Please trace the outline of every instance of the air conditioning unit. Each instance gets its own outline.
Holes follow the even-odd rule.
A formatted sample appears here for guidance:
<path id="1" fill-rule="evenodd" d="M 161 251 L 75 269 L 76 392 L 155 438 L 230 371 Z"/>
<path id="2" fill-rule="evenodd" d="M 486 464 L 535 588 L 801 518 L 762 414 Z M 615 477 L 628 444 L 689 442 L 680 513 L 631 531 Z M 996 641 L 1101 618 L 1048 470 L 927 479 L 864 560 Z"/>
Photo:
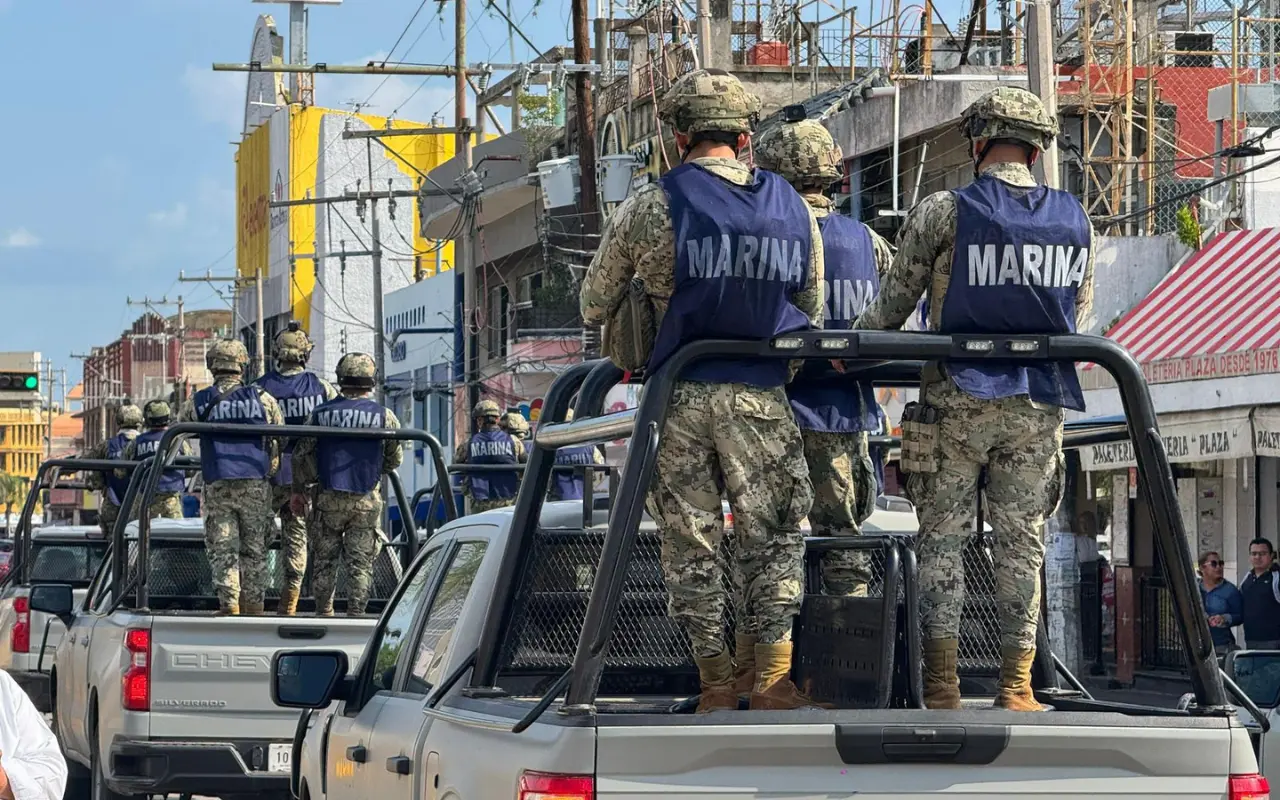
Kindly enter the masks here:
<path id="1" fill-rule="evenodd" d="M 1192 31 L 1164 31 L 1159 33 L 1159 50 L 1154 59 L 1163 67 L 1213 67 L 1214 58 L 1212 54 L 1215 50 L 1214 34 L 1210 32 Z"/>

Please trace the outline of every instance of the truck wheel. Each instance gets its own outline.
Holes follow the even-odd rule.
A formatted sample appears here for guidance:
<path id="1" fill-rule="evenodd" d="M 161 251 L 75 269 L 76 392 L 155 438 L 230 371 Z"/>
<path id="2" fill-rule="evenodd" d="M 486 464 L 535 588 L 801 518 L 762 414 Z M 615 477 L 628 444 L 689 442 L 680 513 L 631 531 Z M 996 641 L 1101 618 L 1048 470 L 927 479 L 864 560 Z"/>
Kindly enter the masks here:
<path id="1" fill-rule="evenodd" d="M 120 794 L 113 791 L 107 785 L 101 762 L 98 734 L 95 720 L 93 732 L 91 739 L 91 761 L 89 785 L 90 789 L 89 800 L 137 800 L 137 796 Z"/>

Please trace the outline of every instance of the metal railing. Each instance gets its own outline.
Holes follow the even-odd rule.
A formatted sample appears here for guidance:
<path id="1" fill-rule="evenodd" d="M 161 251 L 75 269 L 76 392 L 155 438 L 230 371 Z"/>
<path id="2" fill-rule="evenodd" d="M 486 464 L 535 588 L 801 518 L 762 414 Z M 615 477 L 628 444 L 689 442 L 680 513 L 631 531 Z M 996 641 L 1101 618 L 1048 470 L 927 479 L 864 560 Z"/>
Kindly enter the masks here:
<path id="1" fill-rule="evenodd" d="M 451 520 L 458 517 L 453 495 L 448 489 L 448 480 L 442 445 L 434 436 L 422 430 L 405 428 L 391 430 L 334 428 L 321 426 L 249 425 L 226 423 L 181 422 L 170 426 L 157 444 L 155 458 L 162 461 L 172 459 L 176 444 L 183 439 L 193 436 L 223 436 L 237 438 L 262 438 L 297 439 L 328 438 L 384 441 L 389 440 L 422 442 L 431 450 L 437 479 L 437 489 L 445 504 L 447 518 Z M 147 608 L 148 598 L 150 519 L 139 519 L 136 603 L 138 608 Z M 148 507 L 157 490 L 162 469 L 147 469 L 140 490 L 142 507 Z M 404 520 L 412 520 L 412 512 L 397 473 L 393 470 L 387 476 Z M 405 565 L 411 563 L 418 551 L 418 537 L 414 534 L 412 523 L 404 527 Z"/>
<path id="2" fill-rule="evenodd" d="M 1140 484 L 1152 511 L 1154 533 L 1165 554 L 1177 619 L 1186 639 L 1186 652 L 1199 713 L 1215 713 L 1229 708 L 1206 620 L 1201 612 L 1193 562 L 1176 502 L 1176 491 L 1149 393 L 1138 365 L 1123 347 L 1102 337 L 1081 335 L 1037 336 L 985 336 L 873 331 L 795 333 L 767 341 L 701 341 L 681 347 L 658 371 L 648 377 L 638 409 L 562 423 L 571 398 L 597 364 L 589 361 L 566 370 L 553 384 L 544 401 L 544 421 L 537 431 L 515 507 L 510 537 L 500 565 L 498 586 L 513 588 L 499 593 L 490 605 L 468 694 L 472 696 L 501 696 L 495 684 L 502 640 L 510 619 L 515 581 L 534 536 L 557 448 L 632 435 L 618 493 L 621 503 L 613 508 L 568 685 L 565 711 L 590 713 L 597 692 L 608 645 L 614 629 L 622 587 L 633 550 L 662 429 L 678 377 L 691 363 L 712 357 L 867 361 L 918 360 L 1078 361 L 1098 363 L 1116 379 L 1127 419 L 1127 430 L 1137 455 Z M 864 379 L 875 380 L 874 371 L 867 370 Z"/>

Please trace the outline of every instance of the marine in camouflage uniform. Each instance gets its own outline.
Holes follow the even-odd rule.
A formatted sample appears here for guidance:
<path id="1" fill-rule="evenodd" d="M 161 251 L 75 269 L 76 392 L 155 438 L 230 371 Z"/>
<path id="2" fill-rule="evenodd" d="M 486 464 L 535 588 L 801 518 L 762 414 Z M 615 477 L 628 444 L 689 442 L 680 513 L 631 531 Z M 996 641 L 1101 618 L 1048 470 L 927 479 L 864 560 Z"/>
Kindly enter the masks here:
<path id="1" fill-rule="evenodd" d="M 170 424 L 171 410 L 169 403 L 163 400 L 151 400 L 143 406 L 143 416 L 148 430 L 136 437 L 126 446 L 123 457 L 125 461 L 142 460 L 157 455 L 157 445 Z M 159 518 L 176 519 L 184 517 L 181 498 L 186 482 L 186 475 L 181 469 L 164 470 L 148 508 L 148 518 L 153 519 Z M 178 444 L 177 456 L 190 456 L 193 450 L 185 439 Z M 128 479 L 128 473 L 117 469 L 115 476 Z"/>
<path id="2" fill-rule="evenodd" d="M 85 459 L 104 460 L 122 460 L 126 447 L 140 432 L 143 421 L 142 410 L 132 403 L 126 403 L 116 409 L 116 423 L 119 431 L 113 436 L 97 444 L 84 455 Z M 88 488 L 102 491 L 99 515 L 99 525 L 104 534 L 110 536 L 120 513 L 119 505 L 127 488 L 129 475 L 118 470 L 111 473 L 94 471 L 86 473 L 85 482 Z"/>
<path id="3" fill-rule="evenodd" d="M 547 498 L 554 501 L 571 500 L 581 500 L 587 490 L 585 472 L 581 472 L 553 471 Z M 555 460 L 556 466 L 569 466 L 602 465 L 606 463 L 600 445 L 584 445 L 582 446 L 564 447 L 557 449 Z M 574 418 L 573 409 L 566 409 L 564 422 L 571 422 Z M 594 482 L 591 488 L 594 493 Z"/>
<path id="4" fill-rule="evenodd" d="M 982 489 L 994 534 L 995 579 L 1001 631 L 1002 667 L 997 705 L 1013 710 L 1039 710 L 1029 684 L 1039 612 L 1044 520 L 1060 500 L 1064 407 L 1085 408 L 1073 364 L 964 362 L 928 365 L 922 379 L 920 403 L 937 408 L 937 471 L 909 474 L 906 489 L 918 508 L 920 532 L 916 543 L 924 634 L 926 704 L 931 708 L 955 709 L 961 707 L 956 665 L 965 585 L 961 554 L 973 525 L 977 492 Z M 1079 202 L 1068 194 L 1037 186 L 1029 167 L 1057 133 L 1058 125 L 1035 96 L 1021 89 L 999 88 L 983 96 L 966 111 L 960 128 L 971 144 L 976 181 L 961 190 L 934 193 L 914 208 L 901 231 L 897 256 L 877 299 L 857 320 L 856 329 L 896 329 L 912 314 L 921 295 L 927 292 L 929 328 L 946 333 L 1054 333 L 1086 328 L 1092 305 L 1093 231 Z M 1056 253 L 1052 270 L 1022 254 L 1044 247 Z"/>
<path id="5" fill-rule="evenodd" d="M 612 214 L 581 288 L 581 309 L 586 323 L 608 325 L 637 283 L 651 302 L 656 331 L 645 370 L 651 372 L 684 343 L 707 338 L 761 339 L 822 324 L 823 252 L 816 216 L 780 176 L 742 164 L 761 103 L 733 75 L 712 68 L 684 75 L 665 93 L 659 114 L 674 129 L 683 164 L 630 196 Z M 791 630 L 802 599 L 804 541 L 799 527 L 814 500 L 801 438 L 784 390 L 788 369 L 786 362 L 717 359 L 693 364 L 678 382 L 661 438 L 648 506 L 663 534 L 662 562 L 669 594 L 669 610 L 689 634 L 702 684 L 698 712 L 738 708 L 733 659 L 722 638 L 726 591 L 717 555 L 725 532 L 721 496 L 726 494 L 735 519 L 736 559 L 744 577 L 745 606 L 735 617 L 758 634 L 751 708 L 799 708 L 813 704 L 791 683 Z"/>
<path id="6" fill-rule="evenodd" d="M 530 432 L 530 427 L 528 422 L 521 413 L 514 411 L 508 411 L 500 420 L 499 425 L 501 429 L 505 431 L 514 438 L 523 441 L 528 440 Z"/>
<path id="7" fill-rule="evenodd" d="M 854 385 L 833 372 L 825 363 L 811 362 L 802 367 L 787 390 L 802 436 L 815 501 L 807 517 L 815 536 L 859 536 L 862 522 L 873 512 L 878 486 L 868 447 L 868 430 L 878 429 L 881 414 L 871 385 Z M 758 166 L 783 176 L 801 195 L 816 215 L 824 243 L 824 317 L 826 329 L 847 329 L 878 291 L 878 282 L 893 261 L 891 245 L 863 223 L 836 213 L 826 191 L 843 173 L 843 153 L 826 129 L 816 121 L 804 119 L 785 123 L 761 138 L 754 150 Z M 836 550 L 822 556 L 823 592 L 830 595 L 865 596 L 872 576 L 866 551 Z M 740 626 L 735 632 L 738 694 L 749 693 L 753 681 L 755 632 Z M 735 606 L 742 607 L 742 575 L 735 570 Z"/>
<path id="8" fill-rule="evenodd" d="M 505 430 L 501 424 L 501 410 L 493 400 L 481 400 L 473 409 L 472 415 L 477 431 L 455 450 L 454 464 L 487 464 L 491 465 L 524 463 L 528 457 L 521 438 Z M 461 479 L 464 495 L 467 499 L 469 510 L 472 514 L 513 505 L 520 479 L 519 473 L 514 469 L 509 471 L 495 471 L 463 473 Z"/>
<path id="9" fill-rule="evenodd" d="M 222 614 L 258 614 L 263 612 L 267 579 L 265 550 L 275 523 L 269 479 L 278 470 L 280 442 L 273 437 L 206 435 L 199 436 L 202 466 L 205 541 Z M 243 383 L 243 372 L 249 361 L 245 346 L 237 340 L 220 340 L 210 347 L 205 360 L 214 377 L 214 385 L 201 390 L 183 405 L 179 420 L 241 424 L 248 428 L 258 425 L 284 425 L 284 419 L 276 400 L 260 387 Z"/>
<path id="10" fill-rule="evenodd" d="M 300 425 L 317 406 L 338 396 L 338 391 L 331 383 L 304 368 L 314 345 L 297 322 L 293 320 L 286 329 L 276 335 L 273 352 L 278 367 L 254 381 L 276 399 L 288 425 Z M 284 576 L 278 610 L 283 616 L 295 613 L 307 565 L 309 541 L 306 518 L 293 514 L 290 501 L 292 490 L 292 453 L 297 441 L 291 439 L 286 441 L 281 457 L 280 469 L 272 478 L 272 503 L 279 516 L 281 527 L 281 555 L 284 565 Z"/>
<path id="11" fill-rule="evenodd" d="M 396 440 L 321 438 L 301 438 L 293 452 L 292 512 L 304 516 L 309 493 L 315 489 L 314 510 L 309 521 L 314 555 L 311 584 L 318 615 L 332 615 L 340 557 L 348 572 L 347 614 L 354 617 L 366 613 L 373 567 L 383 539 L 380 524 L 383 503 L 380 487 L 382 477 L 396 470 L 402 464 L 402 441 Z M 395 414 L 368 397 L 375 384 L 376 366 L 371 355 L 350 352 L 340 360 L 335 371 L 341 395 L 322 404 L 307 419 L 305 424 L 339 428 L 396 430 L 401 426 Z"/>

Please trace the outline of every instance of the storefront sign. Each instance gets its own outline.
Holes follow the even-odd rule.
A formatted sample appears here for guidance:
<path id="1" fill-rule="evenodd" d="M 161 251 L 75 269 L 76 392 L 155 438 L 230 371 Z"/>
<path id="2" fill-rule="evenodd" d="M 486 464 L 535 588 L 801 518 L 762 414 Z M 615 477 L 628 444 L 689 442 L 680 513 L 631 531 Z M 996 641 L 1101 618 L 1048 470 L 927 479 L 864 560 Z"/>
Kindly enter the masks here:
<path id="1" fill-rule="evenodd" d="M 1259 408 L 1254 410 L 1253 428 L 1255 452 L 1256 456 L 1280 457 L 1280 409 L 1266 408 Z"/>
<path id="2" fill-rule="evenodd" d="M 1172 416 L 1159 419 L 1160 432 L 1169 462 L 1188 462 L 1218 461 L 1250 456 L 1254 453 L 1253 430 L 1248 409 L 1234 409 L 1226 413 L 1202 412 Z M 1127 440 L 1085 447 L 1080 450 L 1082 467 L 1087 471 L 1121 469 L 1136 466 L 1136 459 L 1131 441 Z"/>
<path id="3" fill-rule="evenodd" d="M 1280 347 L 1263 350 L 1194 356 L 1143 363 L 1142 368 L 1148 383 L 1167 383 L 1190 380 L 1200 380 L 1275 373 L 1280 372 Z"/>

